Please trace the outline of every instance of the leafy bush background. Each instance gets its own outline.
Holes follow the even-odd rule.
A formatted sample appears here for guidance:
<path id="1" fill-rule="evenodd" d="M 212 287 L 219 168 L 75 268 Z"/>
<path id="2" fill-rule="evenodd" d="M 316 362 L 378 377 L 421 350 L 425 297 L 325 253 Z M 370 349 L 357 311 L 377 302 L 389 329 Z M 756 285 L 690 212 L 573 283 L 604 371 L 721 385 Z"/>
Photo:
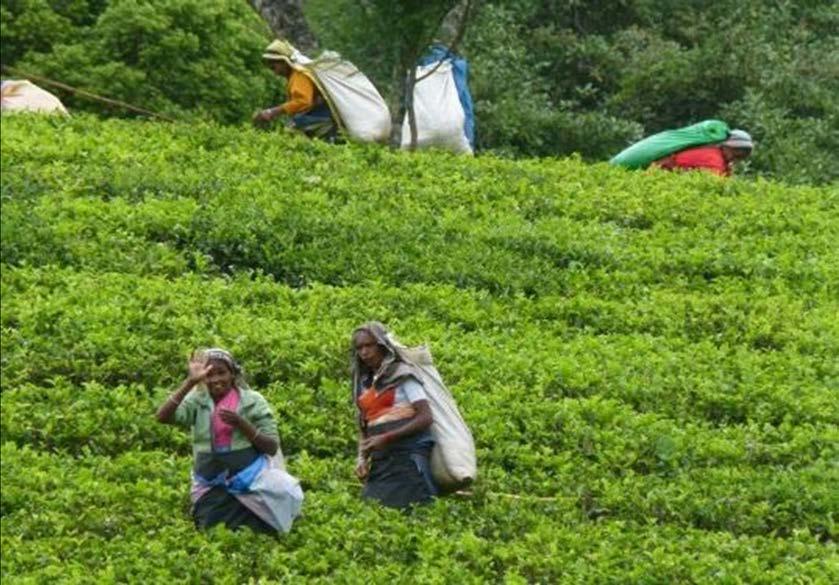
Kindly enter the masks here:
<path id="1" fill-rule="evenodd" d="M 832 0 L 769 3 L 758 0 L 648 0 L 565 2 L 527 0 L 514 4 L 484 1 L 467 31 L 462 50 L 471 62 L 471 86 L 477 109 L 479 148 L 505 156 L 563 156 L 576 152 L 589 161 L 605 160 L 642 135 L 714 117 L 751 131 L 759 145 L 744 172 L 794 183 L 829 183 L 839 178 L 833 158 L 839 150 L 839 39 L 839 12 Z M 244 122 L 256 108 L 279 100 L 281 87 L 258 62 L 269 32 L 245 2 L 238 0 L 73 0 L 1 0 L 3 65 L 14 65 L 158 111 L 181 117 L 197 115 L 228 123 Z M 363 67 L 393 104 L 400 89 L 393 70 L 404 56 L 395 50 L 425 12 L 423 7 L 382 10 L 388 3 L 358 3 L 351 0 L 306 1 L 307 18 L 324 47 L 342 52 Z M 68 97 L 72 109 L 101 109 L 88 102 Z"/>
<path id="2" fill-rule="evenodd" d="M 203 117 L 229 123 L 238 123 L 249 119 L 253 112 L 279 97 L 279 85 L 259 60 L 269 31 L 245 2 L 234 0 L 122 0 L 59 2 L 40 0 L 2 1 L 3 63 L 140 106 L 155 112 L 177 117 Z M 101 111 L 103 104 L 57 91 L 72 110 Z M 117 109 L 108 114 L 124 115 L 126 111 Z"/>
<path id="3" fill-rule="evenodd" d="M 2 121 L 0 398 L 2 579 L 6 582 L 134 580 L 372 582 L 717 582 L 832 582 L 839 578 L 835 537 L 839 321 L 838 193 L 834 187 L 790 187 L 767 181 L 720 180 L 713 176 L 626 172 L 573 159 L 512 161 L 490 156 L 475 159 L 321 143 L 209 124 L 157 124 L 76 116 L 66 120 L 5 116 Z M 476 437 L 481 477 L 471 496 L 446 498 L 408 516 L 361 502 L 352 471 L 355 432 L 347 385 L 348 335 L 360 321 L 383 319 L 408 343 L 428 342 Z M 228 346 L 241 359 L 252 382 L 275 406 L 290 470 L 302 479 L 307 496 L 303 519 L 281 540 L 219 530 L 196 534 L 188 517 L 189 440 L 185 433 L 153 422 L 154 408 L 180 380 L 189 349 L 207 344 Z"/>

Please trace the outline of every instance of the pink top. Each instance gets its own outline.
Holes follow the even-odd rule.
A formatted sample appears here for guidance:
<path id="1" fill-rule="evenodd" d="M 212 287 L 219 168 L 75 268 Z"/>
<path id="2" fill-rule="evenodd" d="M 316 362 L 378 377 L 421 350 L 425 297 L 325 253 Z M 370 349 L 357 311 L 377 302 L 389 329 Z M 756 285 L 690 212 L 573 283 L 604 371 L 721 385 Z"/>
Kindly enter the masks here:
<path id="1" fill-rule="evenodd" d="M 224 397 L 215 404 L 211 419 L 211 424 L 214 448 L 225 448 L 229 449 L 232 443 L 232 438 L 234 427 L 224 422 L 219 415 L 220 409 L 226 408 L 235 412 L 238 406 L 240 398 L 237 388 L 233 388 L 224 395 Z"/>

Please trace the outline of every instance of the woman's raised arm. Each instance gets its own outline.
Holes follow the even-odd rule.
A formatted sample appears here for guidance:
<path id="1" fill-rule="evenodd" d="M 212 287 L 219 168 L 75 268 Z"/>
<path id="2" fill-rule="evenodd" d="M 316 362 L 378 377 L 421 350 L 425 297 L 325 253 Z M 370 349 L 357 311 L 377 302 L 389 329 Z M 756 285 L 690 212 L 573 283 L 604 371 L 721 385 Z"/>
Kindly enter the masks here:
<path id="1" fill-rule="evenodd" d="M 159 423 L 170 424 L 174 422 L 174 414 L 183 399 L 192 389 L 206 378 L 211 369 L 207 361 L 196 357 L 194 351 L 189 360 L 187 377 L 178 389 L 172 394 L 167 399 L 158 409 L 156 413 L 156 417 Z"/>

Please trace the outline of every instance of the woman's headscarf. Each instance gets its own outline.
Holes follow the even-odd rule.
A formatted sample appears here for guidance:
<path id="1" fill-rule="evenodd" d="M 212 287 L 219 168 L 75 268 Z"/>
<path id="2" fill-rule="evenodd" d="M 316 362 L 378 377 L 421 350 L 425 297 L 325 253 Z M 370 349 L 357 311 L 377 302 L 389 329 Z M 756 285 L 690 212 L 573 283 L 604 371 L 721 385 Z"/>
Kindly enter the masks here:
<path id="1" fill-rule="evenodd" d="M 745 131 L 737 129 L 730 130 L 730 133 L 726 140 L 721 143 L 722 146 L 727 146 L 731 148 L 749 150 L 753 149 L 754 145 L 750 134 Z"/>
<path id="2" fill-rule="evenodd" d="M 201 349 L 202 356 L 206 361 L 213 360 L 223 361 L 234 375 L 234 380 L 236 387 L 240 389 L 244 388 L 248 388 L 247 384 L 244 379 L 244 373 L 242 368 L 238 362 L 234 359 L 231 353 L 224 349 L 220 348 Z"/>
<path id="3" fill-rule="evenodd" d="M 417 366 L 432 364 L 432 360 L 429 351 L 423 346 L 409 348 L 398 341 L 386 328 L 383 324 L 377 321 L 370 321 L 356 328 L 352 333 L 351 351 L 352 389 L 354 398 L 363 379 L 373 373 L 373 386 L 378 389 L 384 388 L 395 384 L 409 377 L 413 377 L 418 381 L 422 380 Z M 383 349 L 385 354 L 383 361 L 378 370 L 374 372 L 362 362 L 356 351 L 354 341 L 357 334 L 362 331 L 370 334 Z"/>
<path id="4" fill-rule="evenodd" d="M 312 60 L 304 55 L 286 40 L 276 39 L 266 47 L 262 56 L 263 60 L 270 61 L 283 61 L 295 70 L 303 70 Z"/>

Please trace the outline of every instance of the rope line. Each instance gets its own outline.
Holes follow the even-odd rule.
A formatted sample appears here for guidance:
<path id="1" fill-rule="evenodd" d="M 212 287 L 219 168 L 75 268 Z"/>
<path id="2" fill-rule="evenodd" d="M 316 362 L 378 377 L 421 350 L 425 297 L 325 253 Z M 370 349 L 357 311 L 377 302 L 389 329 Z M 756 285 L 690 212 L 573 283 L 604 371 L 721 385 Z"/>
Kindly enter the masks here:
<path id="1" fill-rule="evenodd" d="M 15 75 L 19 76 L 62 89 L 73 94 L 81 96 L 126 109 L 139 113 L 171 122 L 177 122 L 174 118 L 139 107 L 120 100 L 105 97 L 92 92 L 71 86 L 67 84 L 44 77 L 26 72 L 16 68 L 4 65 L 2 69 Z"/>
<path id="2" fill-rule="evenodd" d="M 447 495 L 452 496 L 456 496 L 464 498 L 471 498 L 479 495 L 491 497 L 512 499 L 517 500 L 526 500 L 552 502 L 563 500 L 576 500 L 580 497 L 570 495 L 548 496 L 527 495 L 488 491 L 483 491 L 478 494 L 468 489 L 460 489 Z M 362 483 L 350 481 L 341 481 L 342 484 L 354 487 L 361 487 Z"/>

